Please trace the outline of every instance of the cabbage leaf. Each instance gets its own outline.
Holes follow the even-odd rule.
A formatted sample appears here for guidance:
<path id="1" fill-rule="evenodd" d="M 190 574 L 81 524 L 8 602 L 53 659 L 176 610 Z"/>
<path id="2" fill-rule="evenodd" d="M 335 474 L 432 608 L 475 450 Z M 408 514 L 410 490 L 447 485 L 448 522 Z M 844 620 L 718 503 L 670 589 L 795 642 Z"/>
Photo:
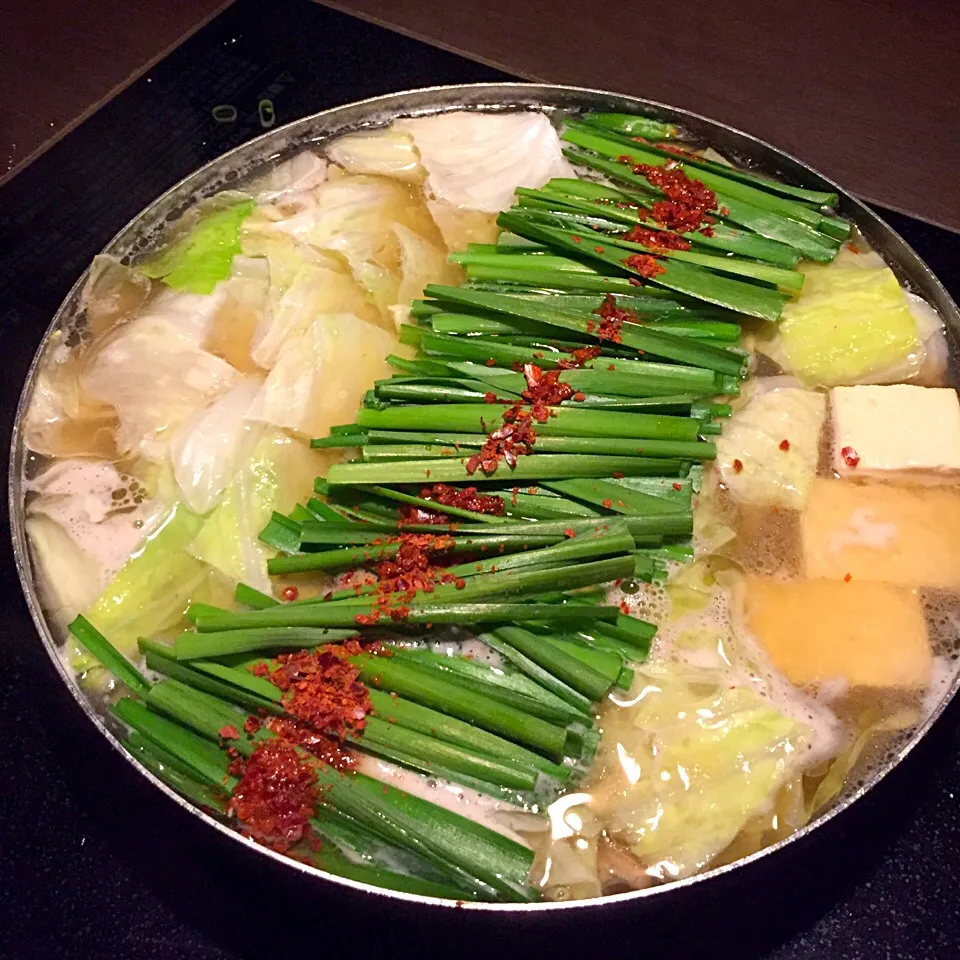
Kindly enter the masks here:
<path id="1" fill-rule="evenodd" d="M 283 343 L 276 361 L 247 414 L 247 418 L 291 430 L 307 438 L 326 436 L 331 425 L 352 421 L 366 388 L 376 380 L 390 375 L 385 357 L 395 348 L 396 340 L 392 333 L 350 314 L 340 313 L 324 313 L 315 316 L 302 333 L 289 336 Z"/>
<path id="2" fill-rule="evenodd" d="M 784 308 L 779 327 L 779 346 L 785 367 L 808 384 L 823 386 L 847 385 L 872 382 L 893 382 L 910 378 L 918 372 L 924 361 L 924 346 L 903 292 L 893 272 L 886 266 L 867 268 L 842 263 L 826 266 L 806 265 L 803 291 L 799 297 Z"/>
<path id="3" fill-rule="evenodd" d="M 365 174 L 380 175 L 410 182 L 421 182 L 425 175 L 411 137 L 391 127 L 381 131 L 355 133 L 338 138 L 327 150 L 328 156 L 350 174 Z"/>
<path id="4" fill-rule="evenodd" d="M 134 654 L 138 636 L 156 636 L 173 627 L 182 619 L 186 609 L 206 580 L 211 569 L 206 564 L 190 556 L 185 549 L 202 526 L 203 520 L 181 504 L 174 504 L 161 526 L 123 566 L 101 595 L 83 614 L 126 656 Z"/>
<path id="5" fill-rule="evenodd" d="M 244 419 L 261 385 L 260 378 L 249 377 L 215 400 L 210 406 L 200 410 L 183 423 L 173 434 L 170 445 L 172 467 L 184 501 L 195 514 L 206 514 L 214 507 L 222 493 L 257 441 L 260 431 Z"/>
<path id="6" fill-rule="evenodd" d="M 232 206 L 216 210 L 201 216 L 190 232 L 153 260 L 138 266 L 139 271 L 147 277 L 161 279 L 174 290 L 200 294 L 210 294 L 218 282 L 229 276 L 233 256 L 241 252 L 240 229 L 243 222 L 253 209 L 254 200 L 246 200 Z"/>
<path id="7" fill-rule="evenodd" d="M 272 590 L 266 567 L 266 560 L 273 553 L 257 538 L 274 511 L 288 512 L 311 491 L 314 478 L 325 471 L 330 455 L 313 449 L 277 431 L 269 431 L 263 434 L 249 455 L 244 458 L 219 502 L 206 519 L 187 549 L 192 556 L 216 569 L 232 584 L 241 581 L 269 594 Z"/>
<path id="8" fill-rule="evenodd" d="M 730 671 L 668 663 L 638 667 L 634 689 L 642 691 L 634 703 L 606 717 L 600 755 L 603 772 L 618 782 L 594 798 L 607 809 L 607 832 L 630 847 L 652 875 L 668 880 L 689 876 L 703 869 L 733 841 L 747 822 L 772 806 L 781 787 L 799 772 L 803 748 L 813 731 L 775 709 L 768 700 L 746 686 L 732 684 Z"/>
<path id="9" fill-rule="evenodd" d="M 512 205 L 517 187 L 539 188 L 553 177 L 575 177 L 575 171 L 563 156 L 558 135 L 546 115 L 533 111 L 493 114 L 470 111 L 455 111 L 446 113 L 397 121 L 393 128 L 412 136 L 423 166 L 428 172 L 426 187 L 429 196 L 466 208 L 492 213 L 506 210 Z"/>
<path id="10" fill-rule="evenodd" d="M 203 349 L 212 318 L 223 298 L 184 294 L 173 294 L 158 301 L 154 309 L 113 331 L 96 344 L 84 364 L 79 382 L 88 396 L 114 407 L 119 418 L 116 441 L 119 452 L 141 454 L 152 460 L 166 459 L 170 431 L 240 379 L 237 371 L 222 359 Z"/>
<path id="11" fill-rule="evenodd" d="M 722 482 L 737 501 L 753 505 L 802 509 L 815 474 L 818 460 L 820 435 L 826 413 L 826 396 L 819 393 L 789 387 L 755 393 L 744 406 L 731 417 L 717 443 L 716 469 Z"/>

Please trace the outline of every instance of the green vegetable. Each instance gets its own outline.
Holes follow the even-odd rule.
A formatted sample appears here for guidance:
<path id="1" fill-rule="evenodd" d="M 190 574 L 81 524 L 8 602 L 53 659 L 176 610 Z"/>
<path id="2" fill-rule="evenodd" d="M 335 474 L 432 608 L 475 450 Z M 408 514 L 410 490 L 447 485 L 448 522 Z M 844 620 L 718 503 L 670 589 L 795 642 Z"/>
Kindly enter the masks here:
<path id="1" fill-rule="evenodd" d="M 146 276 L 163 280 L 171 289 L 198 294 L 210 294 L 217 283 L 229 275 L 233 257 L 241 252 L 240 241 L 240 229 L 243 222 L 253 209 L 255 201 L 247 200 L 230 207 L 204 214 L 188 234 L 176 242 L 156 259 L 139 265 L 137 269 Z"/>

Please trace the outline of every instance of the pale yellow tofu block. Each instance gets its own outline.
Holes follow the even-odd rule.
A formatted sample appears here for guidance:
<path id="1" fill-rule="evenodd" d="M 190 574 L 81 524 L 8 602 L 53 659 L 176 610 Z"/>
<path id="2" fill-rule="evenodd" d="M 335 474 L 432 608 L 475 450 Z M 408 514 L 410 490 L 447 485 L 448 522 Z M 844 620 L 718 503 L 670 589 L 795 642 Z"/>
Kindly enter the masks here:
<path id="1" fill-rule="evenodd" d="M 921 604 L 913 591 L 880 583 L 807 580 L 785 582 L 750 577 L 746 583 L 743 609 L 745 625 L 767 651 L 773 664 L 795 684 L 811 685 L 839 678 L 856 687 L 921 688 L 929 682 L 932 665 L 932 656 Z"/>
<path id="2" fill-rule="evenodd" d="M 808 577 L 841 580 L 848 575 L 854 580 L 884 581 L 905 586 L 960 589 L 960 489 L 941 487 L 901 487 L 880 483 L 855 484 L 846 481 L 817 478 L 811 487 L 806 508 L 801 519 L 804 575 Z"/>
<path id="3" fill-rule="evenodd" d="M 833 466 L 840 476 L 858 477 L 934 479 L 956 477 L 960 472 L 960 402 L 954 389 L 897 384 L 884 386 L 870 385 L 834 388 L 830 393 L 830 405 L 834 439 Z"/>

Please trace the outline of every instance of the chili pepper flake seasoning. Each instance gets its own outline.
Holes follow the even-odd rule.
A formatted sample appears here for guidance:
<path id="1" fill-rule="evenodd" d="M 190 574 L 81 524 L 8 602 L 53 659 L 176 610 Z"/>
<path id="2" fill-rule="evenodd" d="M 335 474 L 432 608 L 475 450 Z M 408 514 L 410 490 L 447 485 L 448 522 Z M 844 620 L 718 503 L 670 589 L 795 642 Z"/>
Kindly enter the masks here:
<path id="1" fill-rule="evenodd" d="M 646 254 L 634 254 L 621 261 L 627 266 L 636 271 L 646 279 L 650 279 L 666 272 L 666 267 L 652 255 Z"/>
<path id="2" fill-rule="evenodd" d="M 234 761 L 233 767 L 243 765 L 238 772 L 240 780 L 231 797 L 230 810 L 242 824 L 245 833 L 279 852 L 285 852 L 302 840 L 309 830 L 309 820 L 314 814 L 316 803 L 316 772 L 308 763 L 304 763 L 293 746 L 279 739 L 271 739 L 259 744 L 246 761 Z"/>
<path id="3" fill-rule="evenodd" d="M 668 198 L 652 204 L 651 213 L 654 220 L 669 229 L 682 233 L 699 229 L 703 223 L 712 223 L 713 219 L 708 216 L 708 211 L 715 210 L 717 202 L 715 193 L 700 181 L 689 177 L 678 163 L 667 166 L 654 166 L 646 164 L 634 164 L 629 156 L 621 156 L 620 161 L 632 166 L 634 173 L 642 176 L 653 186 L 660 190 Z"/>
<path id="4" fill-rule="evenodd" d="M 595 359 L 601 354 L 601 347 L 584 347 L 574 349 L 569 351 L 570 360 L 562 359 L 558 361 L 558 365 L 561 369 L 582 368 L 588 363 Z"/>
<path id="5" fill-rule="evenodd" d="M 536 433 L 532 422 L 545 423 L 553 413 L 550 408 L 558 405 L 574 396 L 575 391 L 570 385 L 559 380 L 563 369 L 545 371 L 535 364 L 528 363 L 521 366 L 527 384 L 520 399 L 502 413 L 502 426 L 490 433 L 482 449 L 467 459 L 465 466 L 467 473 L 472 476 L 478 469 L 487 475 L 494 473 L 502 460 L 511 468 L 516 465 L 519 456 L 531 454 L 536 440 Z"/>
<path id="6" fill-rule="evenodd" d="M 453 507 L 494 516 L 502 515 L 505 508 L 503 499 L 499 496 L 483 494 L 474 486 L 459 488 L 445 483 L 437 483 L 421 489 L 419 498 L 436 503 L 440 507 Z M 451 518 L 440 510 L 435 511 L 424 507 L 403 505 L 397 509 L 401 524 L 449 524 Z"/>
<path id="7" fill-rule="evenodd" d="M 732 468 L 736 474 L 742 472 L 744 466 L 742 461 L 739 459 L 734 459 L 732 463 Z"/>
<path id="8" fill-rule="evenodd" d="M 277 658 L 278 668 L 269 676 L 272 683 L 285 692 L 282 701 L 289 715 L 308 724 L 316 730 L 344 739 L 348 734 L 361 732 L 366 724 L 366 715 L 373 709 L 367 690 L 360 681 L 357 668 L 343 659 L 338 651 L 328 645 L 317 651 L 282 654 Z"/>
<path id="9" fill-rule="evenodd" d="M 841 451 L 841 455 L 846 465 L 851 468 L 857 467 L 860 461 L 860 458 L 856 450 L 851 446 L 844 446 Z"/>
<path id="10" fill-rule="evenodd" d="M 636 226 L 627 233 L 622 235 L 621 239 L 640 244 L 654 250 L 688 250 L 692 247 L 690 242 L 676 233 L 670 231 L 649 229 L 641 226 Z"/>
<path id="11" fill-rule="evenodd" d="M 780 442 L 778 446 L 780 450 L 786 452 L 790 450 L 790 444 L 789 440 L 785 438 Z"/>
<path id="12" fill-rule="evenodd" d="M 297 587 L 292 585 L 288 585 L 282 591 L 282 599 L 288 602 L 292 602 L 298 599 L 299 591 Z"/>

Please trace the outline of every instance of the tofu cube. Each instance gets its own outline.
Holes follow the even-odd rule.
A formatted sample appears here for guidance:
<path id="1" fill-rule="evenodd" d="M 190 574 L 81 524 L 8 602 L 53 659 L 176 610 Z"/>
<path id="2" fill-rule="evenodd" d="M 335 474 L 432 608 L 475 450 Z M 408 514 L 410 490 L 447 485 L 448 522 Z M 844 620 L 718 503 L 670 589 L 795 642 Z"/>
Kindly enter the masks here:
<path id="1" fill-rule="evenodd" d="M 818 478 L 813 483 L 801 521 L 804 575 L 811 578 L 883 581 L 905 586 L 950 589 L 960 589 L 960 489 L 940 486 L 903 486 L 874 482 L 858 484 L 840 480 Z"/>
<path id="2" fill-rule="evenodd" d="M 814 580 L 780 581 L 750 577 L 745 586 L 743 615 L 747 627 L 767 651 L 773 664 L 797 685 L 813 685 L 840 678 L 854 687 L 918 689 L 929 683 L 932 667 L 932 656 L 922 607 L 914 591 L 880 583 Z"/>
<path id="3" fill-rule="evenodd" d="M 870 385 L 833 388 L 829 394 L 833 432 L 833 467 L 841 477 L 873 477 L 911 479 L 928 482 L 940 478 L 953 478 L 960 474 L 960 402 L 954 389 L 897 384 L 880 386 Z"/>

